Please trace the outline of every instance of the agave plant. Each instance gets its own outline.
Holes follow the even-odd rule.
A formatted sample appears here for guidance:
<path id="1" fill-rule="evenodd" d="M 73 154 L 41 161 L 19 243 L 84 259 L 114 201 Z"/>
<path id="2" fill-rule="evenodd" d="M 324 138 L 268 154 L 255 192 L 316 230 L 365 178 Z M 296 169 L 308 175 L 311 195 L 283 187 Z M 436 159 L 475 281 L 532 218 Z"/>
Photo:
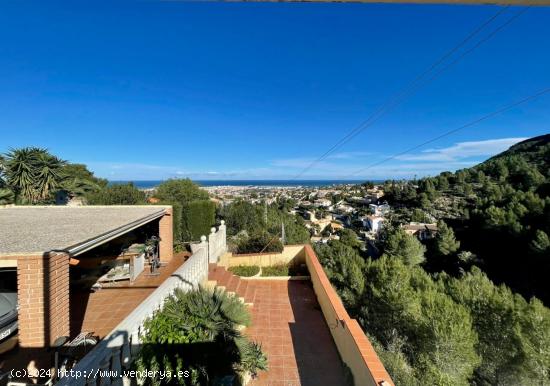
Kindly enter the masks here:
<path id="1" fill-rule="evenodd" d="M 266 356 L 263 352 L 260 344 L 250 341 L 245 338 L 241 338 L 234 340 L 239 351 L 240 359 L 239 363 L 236 366 L 236 370 L 243 372 L 249 372 L 254 378 L 259 370 L 264 371 L 268 369 L 268 361 Z"/>

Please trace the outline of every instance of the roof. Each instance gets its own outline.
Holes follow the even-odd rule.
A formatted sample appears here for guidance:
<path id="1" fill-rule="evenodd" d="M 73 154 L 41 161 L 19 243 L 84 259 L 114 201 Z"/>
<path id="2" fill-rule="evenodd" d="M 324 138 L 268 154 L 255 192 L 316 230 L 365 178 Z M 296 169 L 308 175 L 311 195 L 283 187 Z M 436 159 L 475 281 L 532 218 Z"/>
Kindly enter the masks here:
<path id="1" fill-rule="evenodd" d="M 412 222 L 409 224 L 401 226 L 406 230 L 413 231 L 425 230 L 436 231 L 437 231 L 437 224 L 433 224 L 419 223 Z"/>
<path id="2" fill-rule="evenodd" d="M 166 206 L 82 206 L 78 207 L 60 206 L 16 206 L 0 208 L 0 255 L 34 255 L 56 250 L 65 250 L 74 255 L 81 253 L 163 216 L 166 210 Z"/>
<path id="3" fill-rule="evenodd" d="M 368 215 L 367 218 L 373 220 L 385 220 L 385 218 L 381 216 L 373 215 Z"/>

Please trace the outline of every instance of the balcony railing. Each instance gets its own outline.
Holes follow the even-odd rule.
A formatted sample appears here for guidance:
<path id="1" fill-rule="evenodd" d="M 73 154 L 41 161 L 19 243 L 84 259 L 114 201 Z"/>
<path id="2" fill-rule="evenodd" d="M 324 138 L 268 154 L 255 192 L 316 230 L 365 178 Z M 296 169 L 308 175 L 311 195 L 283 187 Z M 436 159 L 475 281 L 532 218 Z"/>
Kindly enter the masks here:
<path id="1" fill-rule="evenodd" d="M 140 338 L 145 320 L 162 307 L 166 299 L 178 288 L 187 291 L 195 289 L 208 279 L 208 267 L 209 261 L 214 262 L 226 251 L 226 234 L 224 223 L 217 230 L 214 228 L 209 238 L 212 245 L 208 242 L 206 237 L 202 236 L 200 243 L 193 245 L 191 257 L 169 277 L 108 335 L 91 351 L 79 361 L 72 371 L 59 379 L 56 386 L 70 386 L 99 385 L 104 386 L 129 384 L 129 379 L 123 378 L 123 371 L 129 368 L 140 348 Z"/>

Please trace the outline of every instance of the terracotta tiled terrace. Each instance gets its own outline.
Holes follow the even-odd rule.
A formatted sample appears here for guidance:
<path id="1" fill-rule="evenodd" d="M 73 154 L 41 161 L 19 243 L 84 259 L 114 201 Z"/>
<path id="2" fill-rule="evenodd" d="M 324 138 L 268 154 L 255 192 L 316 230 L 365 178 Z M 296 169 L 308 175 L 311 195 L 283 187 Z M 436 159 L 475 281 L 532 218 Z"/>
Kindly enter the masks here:
<path id="1" fill-rule="evenodd" d="M 178 254 L 164 266 L 160 267 L 159 275 L 153 276 L 149 275 L 149 269 L 146 265 L 144 272 L 132 283 L 124 281 L 117 283 L 104 285 L 102 289 L 93 293 L 77 293 L 71 294 L 71 333 L 75 335 L 82 331 L 89 331 L 102 338 L 108 334 L 178 268 L 184 263 L 188 256 L 187 254 Z"/>
<path id="2" fill-rule="evenodd" d="M 222 267 L 210 265 L 209 279 L 216 281 L 218 286 L 222 286 L 241 297 L 249 304 L 252 316 L 251 326 L 245 331 L 252 339 L 260 343 L 268 358 L 269 371 L 260 373 L 258 378 L 251 382 L 250 386 L 297 386 L 301 385 L 322 386 L 342 386 L 346 384 L 344 370 L 337 350 L 314 293 L 311 282 L 307 281 L 263 280 L 243 280 L 233 275 Z"/>

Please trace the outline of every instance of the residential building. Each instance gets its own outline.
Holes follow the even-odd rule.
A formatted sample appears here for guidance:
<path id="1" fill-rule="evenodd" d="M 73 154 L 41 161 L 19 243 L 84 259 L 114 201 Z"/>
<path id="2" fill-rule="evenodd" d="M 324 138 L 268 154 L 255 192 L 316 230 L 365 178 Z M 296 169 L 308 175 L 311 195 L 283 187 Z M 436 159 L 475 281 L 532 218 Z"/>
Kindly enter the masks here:
<path id="1" fill-rule="evenodd" d="M 17 269 L 19 312 L 19 345 L 24 348 L 49 346 L 59 336 L 71 335 L 70 326 L 71 315 L 69 289 L 72 283 L 70 279 L 79 280 L 80 266 L 86 266 L 86 272 L 92 272 L 91 268 L 112 267 L 127 260 L 118 256 L 123 239 L 144 241 L 145 237 L 154 235 L 160 238 L 159 251 L 161 261 L 168 262 L 172 259 L 172 208 L 168 206 L 151 206 L 74 206 L 16 206 L 0 209 L 0 234 L 2 238 L 0 245 L 0 262 L 3 267 L 13 267 Z M 100 249 L 110 243 L 114 249 Z M 101 251 L 106 251 L 109 255 L 101 257 Z M 71 290 L 71 295 L 77 293 Z"/>
<path id="2" fill-rule="evenodd" d="M 379 233 L 383 226 L 383 224 L 385 220 L 385 218 L 381 216 L 371 215 L 366 217 L 366 226 L 371 232 L 375 233 Z"/>
<path id="3" fill-rule="evenodd" d="M 332 201 L 328 199 L 318 199 L 314 201 L 314 205 L 318 207 L 327 208 L 328 208 L 332 206 Z"/>
<path id="4" fill-rule="evenodd" d="M 21 361 L 29 359 L 36 368 L 48 368 L 52 365 L 49 349 L 59 337 L 73 337 L 82 331 L 91 331 L 100 338 L 99 343 L 75 363 L 74 374 L 97 374 L 86 377 L 71 375 L 58 380 L 57 386 L 107 385 L 129 383 L 133 380 L 103 375 L 100 380 L 96 370 L 121 374 L 123 369 L 128 369 L 140 348 L 139 343 L 144 321 L 177 289 L 188 291 L 203 285 L 217 285 L 245 300 L 252 315 L 252 325 L 245 331 L 267 351 L 270 369 L 249 385 L 288 383 L 296 385 L 309 384 L 345 385 L 350 372 L 355 386 L 394 385 L 360 325 L 349 316 L 310 246 L 287 246 L 281 255 L 306 267 L 310 282 L 273 280 L 242 280 L 228 272 L 221 264 L 232 257 L 226 251 L 226 234 L 224 222 L 191 247 L 191 252 L 184 256 L 173 255 L 173 223 L 171 206 L 14 207 L 0 209 L 0 266 L 16 268 L 19 305 L 19 349 L 5 361 L 13 368 L 26 368 L 30 365 Z M 121 252 L 120 245 L 142 241 L 151 236 L 159 237 L 159 255 L 162 265 L 157 275 L 138 274 L 134 287 L 129 283 L 110 283 L 95 293 L 90 282 L 77 272 L 98 265 L 118 266 L 129 256 Z M 264 259 L 271 264 L 279 258 L 270 253 L 245 257 L 253 261 Z M 77 290 L 84 287 L 89 289 L 85 292 Z M 22 382 L 32 383 L 37 379 Z"/>
<path id="5" fill-rule="evenodd" d="M 437 233 L 437 224 L 431 224 L 416 222 L 410 222 L 410 223 L 402 226 L 406 233 L 415 236 L 420 240 L 426 240 L 431 239 L 435 237 Z"/>
<path id="6" fill-rule="evenodd" d="M 380 205 L 374 204 L 369 204 L 369 208 L 372 214 L 376 216 L 384 216 L 388 214 L 391 208 L 390 207 L 387 203 L 385 203 Z"/>

